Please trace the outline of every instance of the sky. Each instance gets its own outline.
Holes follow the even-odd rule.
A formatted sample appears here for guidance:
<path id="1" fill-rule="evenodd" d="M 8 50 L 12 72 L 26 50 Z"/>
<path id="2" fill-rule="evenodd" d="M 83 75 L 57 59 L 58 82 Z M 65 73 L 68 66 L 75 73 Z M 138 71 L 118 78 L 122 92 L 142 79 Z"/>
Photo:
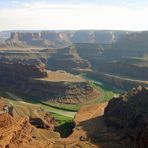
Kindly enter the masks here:
<path id="1" fill-rule="evenodd" d="M 148 0 L 0 0 L 0 30 L 73 30 L 86 29 L 107 30 L 148 30 Z"/>

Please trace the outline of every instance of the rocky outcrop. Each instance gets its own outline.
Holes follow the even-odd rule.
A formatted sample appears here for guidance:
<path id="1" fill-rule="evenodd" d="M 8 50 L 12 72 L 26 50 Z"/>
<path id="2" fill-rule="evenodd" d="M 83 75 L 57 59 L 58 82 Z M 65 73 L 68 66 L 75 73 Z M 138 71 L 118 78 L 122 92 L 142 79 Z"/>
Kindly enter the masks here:
<path id="1" fill-rule="evenodd" d="M 148 67 L 146 65 L 142 66 L 140 66 L 136 65 L 136 61 L 135 64 L 120 62 L 111 62 L 109 63 L 105 63 L 100 66 L 99 71 L 113 74 L 118 75 L 120 75 L 133 78 L 147 79 L 148 73 Z"/>
<path id="2" fill-rule="evenodd" d="M 34 118 L 30 116 L 29 119 L 29 123 L 30 121 L 31 125 L 33 125 L 37 128 L 41 128 L 49 130 L 54 130 L 55 121 L 53 116 L 50 116 L 52 115 L 47 112 L 42 112 L 42 115 L 40 112 L 41 116 L 39 117 Z"/>
<path id="3" fill-rule="evenodd" d="M 37 138 L 41 137 L 37 134 L 41 133 L 46 135 L 47 132 L 49 135 L 53 135 L 54 136 L 49 138 L 52 138 L 58 134 L 53 132 L 55 122 L 53 121 L 53 117 L 52 119 L 50 115 L 49 117 L 47 112 L 44 117 L 41 116 L 41 118 L 37 118 L 36 123 L 37 124 L 33 124 L 30 120 L 30 124 L 28 118 L 21 118 L 17 120 L 11 116 L 7 113 L 4 113 L 0 115 L 0 147 L 10 147 L 15 148 L 24 147 L 22 148 L 31 147 L 35 147 L 33 146 L 40 147 L 45 147 L 45 146 L 50 144 L 50 143 L 47 139 L 47 138 L 43 140 Z M 38 122 L 39 120 L 43 121 L 44 118 L 44 120 L 43 124 L 47 126 L 40 127 Z M 40 130 L 42 127 L 42 133 Z"/>
<path id="4" fill-rule="evenodd" d="M 21 145 L 28 144 L 33 140 L 31 136 L 32 128 L 31 124 L 29 124 L 28 120 L 25 118 L 23 118 L 18 121 L 17 121 L 7 112 L 1 112 L 0 115 L 0 147 L 19 147 Z M 1 107 L 0 105 L 0 110 L 4 110 L 4 107 L 7 105 L 5 104 L 9 105 L 6 101 L 5 102 L 3 97 L 3 102 L 1 97 L 0 101 Z"/>
<path id="5" fill-rule="evenodd" d="M 130 141 L 134 141 L 136 145 L 136 147 L 143 148 L 144 148 L 148 147 L 148 109 L 147 111 L 148 103 L 148 88 L 145 88 L 140 86 L 137 88 L 135 88 L 128 92 L 121 95 L 120 97 L 111 99 L 108 104 L 108 105 L 105 110 L 104 113 L 105 120 L 107 125 L 112 126 L 113 126 L 122 130 L 123 132 L 123 138 L 128 137 L 132 140 Z"/>
<path id="6" fill-rule="evenodd" d="M 73 35 L 71 39 L 72 42 L 75 43 L 94 43 L 95 42 L 94 38 L 95 38 L 93 31 L 84 31 L 86 30 L 83 31 L 79 30 L 81 31 L 76 31 Z"/>
<path id="7" fill-rule="evenodd" d="M 6 128 L 0 128 L 0 146 L 3 147 L 19 147 L 19 145 L 29 144 L 32 140 L 32 139 L 31 135 L 30 135 L 32 131 L 32 127 L 27 120 L 28 119 L 20 119 L 20 121 L 16 122 L 15 121 Z M 11 120 L 12 117 L 9 116 L 7 120 Z"/>
<path id="8" fill-rule="evenodd" d="M 59 138 L 59 134 L 55 132 L 54 133 L 54 129 L 56 122 L 51 114 L 40 107 L 33 104 L 28 105 L 29 103 L 25 105 L 18 101 L 17 104 L 13 103 L 13 110 L 10 115 L 9 111 L 5 111 L 5 107 L 10 105 L 10 104 L 6 99 L 10 100 L 9 99 L 0 97 L 0 147 L 4 148 L 6 147 L 17 148 L 22 147 L 20 148 L 33 147 L 45 147 L 46 145 L 50 145 L 51 142 L 47 141 L 51 138 Z M 40 122 L 37 121 L 42 121 Z"/>
<path id="9" fill-rule="evenodd" d="M 30 78 L 45 77 L 47 76 L 47 74 L 44 68 L 44 65 L 36 65 L 38 66 L 32 65 L 21 63 L 21 61 L 18 62 L 12 62 L 14 63 L 8 62 L 0 62 L 0 69 L 1 69 L 0 73 L 0 77 L 2 77 L 2 81 L 0 82 L 7 81 L 5 80 L 9 79 L 9 78 L 11 74 L 11 80 L 14 81 L 18 79 L 25 80 Z"/>
<path id="10" fill-rule="evenodd" d="M 128 32 L 126 31 L 119 31 L 103 30 L 77 30 L 79 31 L 75 31 L 71 37 L 72 44 L 73 43 L 92 43 L 107 44 L 111 44 L 118 41 L 120 37 L 125 35 Z"/>
<path id="11" fill-rule="evenodd" d="M 39 99 L 39 101 L 54 101 L 66 103 L 82 103 L 86 101 L 89 101 L 89 99 L 96 99 L 99 95 L 98 91 L 91 87 L 89 83 L 86 81 L 79 79 L 77 81 L 77 77 L 73 76 L 71 77 L 75 80 L 72 81 L 68 80 L 64 80 L 66 79 L 61 77 L 63 77 L 63 75 L 61 71 L 58 76 L 62 78 L 54 81 L 54 76 L 50 78 L 49 79 L 48 72 L 42 66 L 28 65 L 20 63 L 0 63 L 0 70 L 1 68 L 0 75 L 0 82 L 1 80 L 0 87 L 8 91 L 14 91 L 24 95 L 26 95 L 33 98 Z M 55 74 L 56 76 L 56 71 Z"/>
<path id="12" fill-rule="evenodd" d="M 88 101 L 91 99 L 96 99 L 98 96 L 98 92 L 92 88 L 88 82 L 56 82 L 40 81 L 34 80 L 30 83 L 29 84 L 29 88 L 26 87 L 26 88 L 25 92 L 34 98 L 35 97 L 45 101 L 55 101 L 61 103 L 71 103 L 73 104 L 78 103 L 85 103 L 83 102 Z"/>
<path id="13" fill-rule="evenodd" d="M 0 114 L 0 130 L 2 128 L 6 128 L 10 126 L 14 121 L 12 117 L 7 113 L 4 112 Z"/>
<path id="14" fill-rule="evenodd" d="M 80 57 L 76 50 L 74 46 L 72 46 L 58 50 L 57 51 L 57 52 L 49 56 L 48 61 L 47 68 L 51 70 L 64 70 L 70 72 L 78 71 L 79 70 L 86 71 L 91 69 L 91 66 L 89 62 Z"/>
<path id="15" fill-rule="evenodd" d="M 4 113 L 6 113 L 10 114 L 12 117 L 13 113 L 12 115 L 13 107 L 13 106 L 9 104 L 7 103 L 9 102 L 4 101 L 4 98 L 2 97 L 0 97 L 0 115 Z M 3 124 L 1 121 L 0 124 L 2 123 Z"/>
<path id="16" fill-rule="evenodd" d="M 127 57 L 144 57 L 145 54 L 148 54 L 147 48 L 148 46 L 148 32 L 146 31 L 144 32 L 136 32 L 130 33 L 121 37 L 118 42 L 117 42 L 111 46 L 110 50 L 107 50 L 105 54 L 105 56 L 111 59 Z"/>
<path id="17" fill-rule="evenodd" d="M 32 31 L 27 31 L 29 32 L 11 32 L 10 38 L 5 41 L 7 42 L 5 42 L 7 46 L 16 47 L 21 47 L 25 48 L 30 47 L 36 47 L 34 48 L 38 47 L 53 48 L 65 47 L 67 45 L 68 41 L 65 41 L 65 38 L 63 34 L 58 33 L 55 31 L 40 31 L 36 32 Z"/>
<path id="18" fill-rule="evenodd" d="M 90 77 L 97 80 L 109 85 L 119 88 L 122 90 L 128 90 L 133 88 L 134 87 L 138 87 L 140 85 L 147 87 L 148 87 L 148 81 L 144 80 L 129 78 L 125 76 L 125 77 L 123 76 L 110 74 L 101 72 L 89 72 L 87 73 L 88 77 Z M 141 77 L 142 79 L 142 76 Z"/>
<path id="19" fill-rule="evenodd" d="M 13 32 L 9 32 L 10 34 L 10 38 L 5 41 L 6 45 L 13 47 L 28 47 L 32 46 L 33 47 L 50 47 L 54 48 L 59 47 L 66 47 L 66 45 L 68 45 L 72 43 L 92 43 L 107 44 L 111 44 L 119 40 L 119 38 L 127 33 L 127 31 L 113 31 L 107 30 L 109 31 L 99 30 L 79 30 L 77 31 L 35 31 L 27 31 Z M 55 45 L 58 44 L 60 45 Z"/>

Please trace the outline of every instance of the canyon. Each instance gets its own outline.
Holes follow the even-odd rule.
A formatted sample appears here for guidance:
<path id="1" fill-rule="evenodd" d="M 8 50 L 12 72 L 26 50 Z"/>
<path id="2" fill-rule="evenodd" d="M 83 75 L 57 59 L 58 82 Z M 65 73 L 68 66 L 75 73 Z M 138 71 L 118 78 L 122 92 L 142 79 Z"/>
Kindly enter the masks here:
<path id="1" fill-rule="evenodd" d="M 36 47 L 53 48 L 57 48 L 67 46 L 71 44 L 72 43 L 92 43 L 107 44 L 111 44 L 117 41 L 121 37 L 126 34 L 130 32 L 126 31 L 113 31 L 107 30 L 109 31 L 103 30 L 105 31 L 93 30 L 86 30 L 68 31 L 64 31 L 61 30 L 57 31 L 17 31 L 5 32 L 1 32 L 2 35 L 8 37 L 10 34 L 10 38 L 7 39 L 6 42 L 3 42 L 3 47 L 7 47 L 8 49 L 8 46 L 15 47 L 24 47 L 22 48 L 29 47 Z"/>
<path id="2" fill-rule="evenodd" d="M 4 62 L 0 63 L 0 80 L 1 82 L 0 87 L 8 91 L 11 90 L 9 91 L 19 92 L 19 94 L 23 94 L 28 96 L 32 98 L 36 98 L 43 101 L 54 101 L 64 103 L 82 103 L 89 100 L 91 98 L 92 100 L 97 98 L 99 95 L 98 91 L 91 87 L 91 85 L 85 80 L 81 78 L 65 72 L 63 71 L 58 71 L 54 72 L 46 70 L 43 65 L 30 65 L 24 64 L 20 62 L 12 63 Z"/>
<path id="3" fill-rule="evenodd" d="M 148 31 L 125 31 L 103 30 L 70 30 L 45 31 L 39 30 L 37 31 L 12 31 L 0 32 L 0 147 L 22 147 L 27 148 L 31 147 L 68 148 L 93 148 L 127 148 L 144 148 L 148 147 L 147 130 L 148 119 L 147 112 L 148 103 L 147 99 L 148 95 Z"/>
<path id="4" fill-rule="evenodd" d="M 110 148 L 123 147 L 139 148 L 144 148 L 148 146 L 147 139 L 147 102 L 147 98 L 148 92 L 147 88 L 139 86 L 140 87 L 132 89 L 132 90 L 121 95 L 117 98 L 113 98 L 108 102 L 86 106 L 80 109 L 80 111 L 76 114 L 74 119 L 75 125 L 72 132 L 69 136 L 65 138 L 61 138 L 59 133 L 54 131 L 55 125 L 56 127 L 56 122 L 52 116 L 41 108 L 39 106 L 33 105 L 22 104 L 22 103 L 10 105 L 10 103 L 6 102 L 6 98 L 0 98 L 1 103 L 0 110 L 4 112 L 0 114 L 1 125 L 0 123 L 0 145 L 4 147 L 6 146 L 13 147 L 32 147 L 36 145 L 36 147 L 78 147 L 76 146 L 92 148 L 91 147 L 99 148 L 106 147 Z M 6 106 L 13 106 L 13 109 L 11 111 L 12 115 L 9 114 L 9 110 L 5 111 Z M 25 114 L 22 114 L 21 111 L 24 107 L 26 113 L 30 116 L 28 119 Z M 20 112 L 15 112 L 19 110 Z M 30 110 L 31 112 L 27 112 Z"/>

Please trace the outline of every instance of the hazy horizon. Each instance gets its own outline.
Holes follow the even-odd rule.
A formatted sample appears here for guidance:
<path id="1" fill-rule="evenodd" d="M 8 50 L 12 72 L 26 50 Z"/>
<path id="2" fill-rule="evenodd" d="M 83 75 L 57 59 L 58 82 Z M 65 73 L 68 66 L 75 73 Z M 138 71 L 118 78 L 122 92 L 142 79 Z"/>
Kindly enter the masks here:
<path id="1" fill-rule="evenodd" d="M 121 31 L 125 32 L 123 31 L 134 32 L 147 32 L 148 30 L 148 29 L 146 30 L 126 30 L 116 29 L 118 30 L 110 29 L 46 29 L 42 28 L 44 29 L 14 29 L 10 30 L 12 29 L 4 30 L 0 30 L 0 32 L 34 32 L 49 31 L 53 31 L 57 32 L 64 31 L 120 31 L 123 32 Z"/>
<path id="2" fill-rule="evenodd" d="M 76 0 L 19 0 L 7 0 L 3 1 L 0 1 L 0 31 L 19 30 L 117 30 L 140 31 L 144 31 L 148 30 L 148 20 L 146 19 L 148 14 L 148 1 L 144 0 L 139 1 L 137 0 L 99 0 L 101 1 L 93 0 L 80 0 L 82 1 Z"/>
<path id="3" fill-rule="evenodd" d="M 92 28 L 88 29 L 46 29 L 42 28 L 44 29 L 10 29 L 0 30 L 1 31 L 129 31 L 133 32 L 138 31 L 136 32 L 143 31 L 148 31 L 148 29 L 146 30 L 129 30 L 125 29 L 127 30 L 123 29 L 125 30 L 119 29 L 90 29 Z"/>

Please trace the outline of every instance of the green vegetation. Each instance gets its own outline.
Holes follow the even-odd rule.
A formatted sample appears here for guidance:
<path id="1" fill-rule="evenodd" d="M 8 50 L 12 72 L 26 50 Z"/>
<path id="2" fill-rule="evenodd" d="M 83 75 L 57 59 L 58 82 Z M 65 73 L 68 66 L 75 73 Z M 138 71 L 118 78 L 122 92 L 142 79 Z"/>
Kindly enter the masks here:
<path id="1" fill-rule="evenodd" d="M 74 105 L 68 104 L 69 105 L 65 104 L 60 104 L 56 103 L 46 102 L 47 104 L 51 105 L 51 106 L 59 109 L 73 112 L 77 112 L 81 107 L 83 105 L 76 104 L 78 105 Z"/>
<path id="2" fill-rule="evenodd" d="M 16 105 L 21 105 L 19 106 L 24 105 L 21 103 L 25 102 L 26 104 L 25 103 L 26 107 L 28 104 L 29 106 L 32 105 L 37 105 L 41 107 L 46 111 L 48 111 L 52 113 L 54 117 L 58 124 L 58 125 L 65 124 L 67 122 L 72 122 L 75 112 L 72 112 L 56 108 L 52 107 L 49 105 L 43 102 L 39 101 L 35 99 L 33 99 L 26 97 L 24 99 L 24 96 L 19 95 L 19 98 L 17 95 L 15 99 L 14 96 L 16 95 L 12 96 L 8 95 L 4 90 L 0 90 L 0 94 L 1 96 L 6 98 L 6 100 L 15 106 Z"/>
<path id="3" fill-rule="evenodd" d="M 64 116 L 59 114 L 53 113 L 52 114 L 57 122 L 59 126 L 60 125 L 65 124 L 67 122 L 72 122 L 73 118 Z"/>
<path id="4" fill-rule="evenodd" d="M 108 101 L 113 97 L 119 95 L 119 90 L 118 90 L 115 88 L 113 88 L 110 86 L 100 82 L 88 77 L 84 74 L 83 77 L 88 80 L 93 88 L 97 89 L 100 93 L 100 95 L 98 99 L 94 101 L 96 102 L 94 103 L 100 103 Z"/>
<path id="5" fill-rule="evenodd" d="M 82 106 L 81 104 L 76 105 L 68 104 L 61 104 L 50 102 L 45 102 L 39 101 L 39 100 L 29 96 L 25 96 L 19 95 L 19 97 L 15 99 L 14 97 L 8 95 L 5 91 L 1 90 L 0 93 L 4 97 L 8 98 L 7 100 L 13 104 L 17 104 L 22 102 L 20 101 L 23 101 L 30 104 L 35 105 L 37 105 L 41 107 L 46 111 L 48 111 L 52 113 L 59 126 L 61 125 L 66 126 L 67 124 L 65 123 L 71 123 L 75 114 Z M 99 103 L 107 101 L 117 94 L 113 88 L 110 88 L 110 87 L 100 83 L 97 81 L 92 80 L 94 79 L 87 78 L 87 79 L 90 83 L 92 87 L 96 89 L 100 92 L 100 97 L 95 100 L 93 100 L 85 104 L 86 105 L 90 104 Z M 80 75 L 85 78 L 85 74 L 83 73 Z M 18 96 L 18 93 L 14 93 L 17 94 Z"/>
<path id="6" fill-rule="evenodd" d="M 98 99 L 94 102 L 99 103 L 100 103 L 108 101 L 114 96 L 117 95 L 113 90 L 108 87 L 104 85 L 100 85 L 94 82 L 90 82 L 91 86 L 99 91 L 100 93 L 99 99 Z"/>
<path id="7" fill-rule="evenodd" d="M 50 104 L 46 102 L 43 102 L 33 98 L 29 97 L 25 98 L 27 99 L 22 99 L 26 101 L 26 100 L 30 103 L 37 104 L 43 108 L 43 109 L 52 113 L 57 117 L 54 117 L 58 120 L 60 121 L 58 122 L 63 122 L 64 120 L 67 121 L 71 120 L 74 116 L 75 113 L 72 109 L 71 111 L 69 106 L 69 110 L 65 108 L 60 108 L 60 106 L 55 106 Z"/>
<path id="8" fill-rule="evenodd" d="M 89 78 L 86 79 L 89 80 L 90 83 L 93 88 L 97 89 L 100 93 L 100 95 L 98 99 L 94 100 L 92 100 L 92 101 L 85 104 L 86 105 L 95 103 L 99 103 L 108 101 L 113 97 L 118 95 L 119 94 L 115 88 L 111 88 L 111 87 L 93 80 Z M 83 106 L 79 104 L 75 105 L 67 104 L 69 105 L 65 104 L 61 104 L 48 102 L 43 102 L 49 105 L 60 110 L 64 110 L 74 112 L 76 112 Z M 82 77 L 86 78 L 85 75 L 87 74 L 83 73 L 78 76 L 82 76 Z"/>
<path id="9" fill-rule="evenodd" d="M 91 86 L 96 89 L 100 92 L 100 95 L 98 99 L 94 100 L 83 105 L 77 104 L 78 105 L 74 105 L 68 104 L 69 105 L 63 104 L 59 104 L 55 103 L 47 102 L 46 103 L 54 107 L 58 108 L 62 110 L 73 111 L 77 112 L 82 106 L 95 103 L 99 103 L 108 101 L 113 97 L 117 95 L 118 95 L 117 90 L 113 88 L 111 88 L 111 87 L 104 84 L 102 84 L 97 81 L 95 81 L 89 78 L 86 79 L 89 80 Z M 85 73 L 82 73 L 78 75 L 81 76 L 85 78 L 86 78 L 86 74 Z"/>

